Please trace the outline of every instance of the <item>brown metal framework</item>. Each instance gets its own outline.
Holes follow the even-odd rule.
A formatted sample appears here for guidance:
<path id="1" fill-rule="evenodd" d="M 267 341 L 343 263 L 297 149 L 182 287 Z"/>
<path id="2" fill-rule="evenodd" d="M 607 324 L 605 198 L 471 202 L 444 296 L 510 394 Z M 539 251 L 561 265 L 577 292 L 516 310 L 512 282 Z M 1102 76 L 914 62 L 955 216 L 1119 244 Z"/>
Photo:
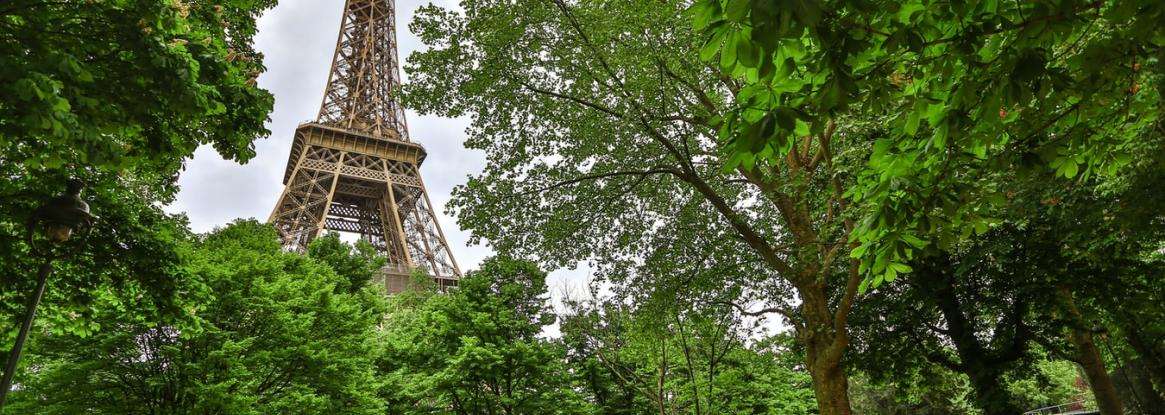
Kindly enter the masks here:
<path id="1" fill-rule="evenodd" d="M 371 243 L 388 258 L 385 283 L 391 291 L 399 291 L 413 269 L 422 268 L 444 286 L 454 285 L 461 274 L 436 217 L 418 169 L 427 155 L 424 147 L 409 140 L 403 109 L 394 99 L 393 92 L 400 82 L 395 33 L 394 0 L 347 0 L 330 75 L 317 121 L 300 125 L 296 131 L 283 181 L 285 188 L 269 219 L 279 232 L 287 249 L 302 252 L 313 239 L 327 230 L 357 234 Z"/>

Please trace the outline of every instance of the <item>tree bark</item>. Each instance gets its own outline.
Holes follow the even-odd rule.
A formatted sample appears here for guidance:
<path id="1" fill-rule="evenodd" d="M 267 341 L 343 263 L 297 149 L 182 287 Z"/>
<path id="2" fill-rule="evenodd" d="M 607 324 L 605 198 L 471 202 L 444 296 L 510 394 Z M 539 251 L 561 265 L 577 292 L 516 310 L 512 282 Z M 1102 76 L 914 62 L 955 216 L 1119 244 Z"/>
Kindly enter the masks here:
<path id="1" fill-rule="evenodd" d="M 834 316 L 829 311 L 824 287 L 815 284 L 800 290 L 802 298 L 801 309 L 806 321 L 799 334 L 806 348 L 806 363 L 813 382 L 815 395 L 821 415 L 851 415 L 852 412 L 848 396 L 848 379 L 841 365 L 842 352 L 847 345 L 846 340 L 837 336 L 846 336 L 845 327 L 835 328 Z"/>
<path id="2" fill-rule="evenodd" d="M 1061 285 L 1058 289 L 1058 294 L 1064 307 L 1071 325 L 1068 335 L 1068 339 L 1075 348 L 1075 354 L 1078 362 L 1083 368 L 1097 402 L 1101 415 L 1123 415 L 1123 407 L 1118 396 L 1114 385 L 1106 369 L 1093 337 L 1092 332 L 1075 303 L 1071 291 L 1067 286 Z"/>
<path id="3" fill-rule="evenodd" d="M 848 396 L 848 379 L 841 367 L 837 364 L 822 363 L 817 366 L 815 370 L 811 370 L 811 376 L 815 386 L 814 390 L 819 409 L 820 415 L 851 415 L 852 413 Z"/>

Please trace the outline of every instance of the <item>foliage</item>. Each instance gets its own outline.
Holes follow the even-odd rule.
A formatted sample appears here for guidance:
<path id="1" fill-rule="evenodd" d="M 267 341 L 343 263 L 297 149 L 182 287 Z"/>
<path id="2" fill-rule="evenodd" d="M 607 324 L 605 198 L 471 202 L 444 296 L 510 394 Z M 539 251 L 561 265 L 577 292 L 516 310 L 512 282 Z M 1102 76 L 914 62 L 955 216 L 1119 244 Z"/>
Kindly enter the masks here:
<path id="1" fill-rule="evenodd" d="M 253 83 L 262 66 L 250 45 L 258 13 L 274 4 L 270 0 L 49 2 L 11 0 L 0 10 L 0 272 L 0 314 L 16 316 L 39 261 L 22 238 L 28 212 L 72 175 L 88 181 L 87 197 L 102 220 L 93 232 L 57 250 L 60 257 L 13 404 L 27 413 L 129 412 L 272 413 L 850 413 L 850 401 L 862 413 L 995 413 L 1071 400 L 1075 367 L 1035 355 L 1032 344 L 1054 356 L 1076 356 L 1098 323 L 1116 346 L 1108 364 L 1134 359 L 1152 375 L 1161 371 L 1163 217 L 1165 138 L 1160 102 L 1165 88 L 1165 5 L 1152 0 L 1042 0 L 1029 2 L 906 0 L 687 0 L 663 2 L 463 0 L 457 11 L 426 5 L 411 26 L 432 49 L 410 56 L 405 101 L 421 111 L 472 119 L 467 147 L 485 151 L 489 166 L 455 191 L 451 209 L 476 240 L 555 268 L 589 260 L 613 298 L 579 305 L 563 321 L 561 343 L 539 334 L 555 322 L 546 298 L 545 274 L 530 262 L 492 258 L 447 295 L 438 295 L 427 277 L 416 275 L 415 289 L 392 297 L 388 310 L 367 283 L 384 263 L 369 244 L 345 245 L 335 234 L 316 239 L 305 256 L 282 252 L 270 228 L 244 221 L 205 236 L 190 236 L 183 218 L 162 213 L 183 162 L 199 145 L 212 144 L 226 159 L 248 161 L 272 100 Z M 765 314 L 780 314 L 793 336 L 758 336 L 749 325 Z M 1106 369 L 1093 343 L 1088 377 Z M 1158 376 L 1139 385 L 1145 390 L 1165 387 Z"/>
<path id="2" fill-rule="evenodd" d="M 965 375 L 952 372 L 936 365 L 922 365 L 911 366 L 908 371 L 900 372 L 895 376 L 880 380 L 876 380 L 864 375 L 852 376 L 851 394 L 854 412 L 865 415 L 950 414 L 978 415 L 983 413 L 973 403 L 973 393 L 969 381 Z"/>
<path id="3" fill-rule="evenodd" d="M 1018 405 L 1030 409 L 1063 404 L 1080 400 L 1087 395 L 1085 387 L 1081 382 L 1079 371 L 1074 363 L 1066 361 L 1057 361 L 1041 360 L 1035 364 L 1033 370 L 1025 376 L 1013 376 L 1008 379 L 1006 386 L 1015 397 L 1019 400 Z"/>
<path id="4" fill-rule="evenodd" d="M 852 393 L 855 413 L 874 415 L 911 414 L 980 414 L 985 413 L 975 403 L 974 392 L 970 381 L 965 374 L 951 371 L 937 364 L 923 362 L 910 366 L 904 365 L 905 370 L 879 379 L 861 375 L 853 377 Z M 1009 395 L 1016 400 L 1010 405 L 1026 410 L 1067 403 L 1082 399 L 1088 393 L 1073 362 L 1061 360 L 1037 359 L 1027 370 L 1012 372 L 1001 380 Z"/>
<path id="5" fill-rule="evenodd" d="M 808 374 L 797 368 L 800 358 L 789 350 L 791 338 L 784 336 L 773 337 L 747 346 L 737 316 L 721 307 L 718 315 L 689 309 L 660 313 L 645 307 L 632 308 L 617 301 L 589 302 L 574 301 L 570 314 L 563 319 L 562 330 L 570 361 L 581 388 L 602 414 L 656 413 L 661 414 L 742 413 L 757 414 L 813 414 L 816 408 Z"/>
<path id="6" fill-rule="evenodd" d="M 4 163 L 24 164 L 26 176 L 67 166 L 113 172 L 127 170 L 149 175 L 159 183 L 167 183 L 199 144 L 212 144 L 226 158 L 245 161 L 254 156 L 252 140 L 267 133 L 263 124 L 272 105 L 272 95 L 256 87 L 254 78 L 264 69 L 251 44 L 256 29 L 255 17 L 275 2 L 267 0 L 185 1 L 44 2 L 32 0 L 13 0 L 0 7 L 0 55 L 7 58 L 0 72 L 0 139 Z"/>
<path id="7" fill-rule="evenodd" d="M 174 245 L 188 236 L 184 218 L 164 214 L 158 204 L 172 201 L 178 172 L 199 145 L 210 144 L 224 157 L 244 163 L 254 156 L 252 141 L 268 133 L 263 125 L 273 104 L 271 95 L 255 85 L 255 78 L 264 68 L 251 46 L 257 15 L 275 3 L 267 0 L 189 1 L 156 0 L 65 2 L 13 0 L 0 5 L 0 165 L 0 284 L 0 313 L 4 320 L 2 348 L 7 350 L 40 261 L 23 241 L 25 221 L 40 203 L 63 192 L 67 177 L 86 181 L 84 196 L 100 219 L 92 233 L 61 250 L 37 324 L 55 332 L 92 333 L 101 327 L 93 318 L 102 297 L 142 297 L 157 300 L 122 313 L 147 315 L 158 310 L 177 313 L 169 298 L 184 281 L 173 277 L 179 259 Z"/>
<path id="8" fill-rule="evenodd" d="M 957 238 L 987 231 L 1007 198 L 985 172 L 1022 168 L 1050 169 L 1063 179 L 1056 186 L 1070 186 L 1068 180 L 1114 174 L 1128 165 L 1136 141 L 1148 134 L 1160 135 L 1165 43 L 1165 5 L 1149 0 L 1076 1 L 1052 0 L 1007 4 L 993 0 L 958 2 L 922 0 L 898 1 L 803 1 L 697 0 L 689 10 L 695 27 L 705 34 L 700 56 L 740 82 L 730 110 L 716 115 L 720 134 L 731 155 L 729 165 L 765 166 L 796 152 L 798 139 L 825 130 L 833 120 L 879 116 L 887 123 L 866 168 L 845 194 L 863 205 L 863 217 L 850 240 L 860 244 L 851 255 L 860 259 L 869 284 L 877 285 L 911 269 L 906 263 L 915 251 L 932 243 L 947 246 Z"/>
<path id="9" fill-rule="evenodd" d="M 21 389 L 13 393 L 11 409 L 17 413 L 68 414 L 96 411 L 102 413 L 140 413 L 144 412 L 230 414 L 303 413 L 379 413 L 379 402 L 368 385 L 373 382 L 372 361 L 374 332 L 384 310 L 380 294 L 374 290 L 337 290 L 350 282 L 321 261 L 282 251 L 273 229 L 253 221 L 240 221 L 194 240 L 181 242 L 182 264 L 176 271 L 191 282 L 180 298 L 193 315 L 187 319 L 163 321 L 124 312 L 147 301 L 138 296 L 106 297 L 95 318 L 103 329 L 85 337 L 69 333 L 37 336 L 27 357 L 29 370 L 21 377 Z"/>
<path id="10" fill-rule="evenodd" d="M 388 403 L 388 413 L 401 414 L 452 413 L 463 414 L 495 413 L 506 414 L 586 414 L 587 406 L 570 387 L 561 347 L 539 337 L 540 331 L 555 320 L 546 299 L 545 274 L 531 263 L 503 257 L 486 259 L 479 269 L 461 279 L 456 289 L 444 295 L 435 294 L 432 284 L 417 284 L 416 290 L 393 297 L 382 333 L 378 366 L 382 378 L 381 395 Z"/>
<path id="11" fill-rule="evenodd" d="M 339 291 L 356 292 L 365 288 L 378 271 L 387 264 L 387 258 L 379 254 L 375 247 L 368 241 L 360 240 L 353 246 L 340 241 L 339 233 L 331 232 L 320 237 L 314 239 L 308 248 L 308 256 L 327 264 L 340 276 L 347 279 L 347 283 L 337 287 Z"/>
<path id="12" fill-rule="evenodd" d="M 63 332 L 84 335 L 103 329 L 96 315 L 108 311 L 102 308 L 110 305 L 127 318 L 142 316 L 182 315 L 188 313 L 175 303 L 174 294 L 184 289 L 189 282 L 179 270 L 181 262 L 178 244 L 190 237 L 184 217 L 169 215 L 147 198 L 130 189 L 139 189 L 137 181 L 129 177 L 90 185 L 83 195 L 101 216 L 100 223 L 87 233 L 80 233 L 53 253 L 64 256 L 56 259 L 45 297 L 40 306 L 33 334 L 46 330 L 59 334 Z M 23 222 L 12 220 L 26 214 L 33 206 L 6 198 L 0 205 L 0 283 L 4 288 L 0 293 L 0 312 L 2 316 L 0 347 L 7 353 L 15 337 L 28 295 L 35 286 L 37 269 L 45 259 L 33 254 L 25 241 L 26 233 Z M 29 178 L 16 182 L 0 179 L 0 191 L 18 191 L 25 185 L 55 193 L 64 191 L 63 187 L 49 180 Z M 133 308 L 118 304 L 113 298 L 135 298 L 140 300 Z M 0 176 L 10 177 L 13 165 L 0 164 Z"/>

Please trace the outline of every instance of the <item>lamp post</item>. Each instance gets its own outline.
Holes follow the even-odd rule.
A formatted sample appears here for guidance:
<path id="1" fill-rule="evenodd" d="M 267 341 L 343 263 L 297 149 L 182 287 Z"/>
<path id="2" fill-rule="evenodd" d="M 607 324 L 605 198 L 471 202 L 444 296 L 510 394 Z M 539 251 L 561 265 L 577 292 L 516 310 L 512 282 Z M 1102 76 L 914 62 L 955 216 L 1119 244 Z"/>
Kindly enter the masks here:
<path id="1" fill-rule="evenodd" d="M 29 245 L 34 254 L 38 253 L 35 236 L 38 226 L 43 230 L 45 239 L 51 244 L 58 245 L 68 241 L 76 232 L 88 229 L 96 218 L 90 213 L 88 204 L 80 198 L 82 183 L 76 180 L 70 180 L 65 193 L 48 201 L 34 211 L 28 222 L 27 229 Z M 44 260 L 37 274 L 37 287 L 29 297 L 23 321 L 16 340 L 9 355 L 0 384 L 0 412 L 2 412 L 22 350 L 35 317 L 36 310 L 46 289 L 47 279 L 52 270 L 53 258 L 50 247 L 43 252 Z"/>

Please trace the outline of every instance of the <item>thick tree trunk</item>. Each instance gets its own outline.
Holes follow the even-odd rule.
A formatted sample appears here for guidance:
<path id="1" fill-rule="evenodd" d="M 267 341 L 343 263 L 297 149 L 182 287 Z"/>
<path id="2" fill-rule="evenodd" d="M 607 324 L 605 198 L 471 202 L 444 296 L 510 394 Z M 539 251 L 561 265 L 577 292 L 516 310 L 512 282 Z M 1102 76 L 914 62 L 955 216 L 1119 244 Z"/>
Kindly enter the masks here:
<path id="1" fill-rule="evenodd" d="M 927 292 L 934 300 L 947 325 L 945 334 L 951 341 L 961 364 L 950 367 L 969 376 L 975 396 L 975 405 L 987 415 L 1011 415 L 1023 413 L 1023 409 L 1016 406 L 1014 396 L 1004 387 L 1004 371 L 1012 362 L 994 360 L 988 355 L 990 351 L 976 335 L 975 322 L 964 314 L 964 307 L 954 291 L 954 282 L 950 273 L 954 267 L 944 258 L 936 267 L 920 267 L 919 271 L 929 273 L 919 286 Z"/>
<path id="2" fill-rule="evenodd" d="M 815 369 L 810 371 L 814 385 L 815 397 L 818 403 L 819 411 L 821 415 L 848 415 L 852 413 L 848 396 L 848 379 L 840 365 L 820 365 Z"/>
<path id="3" fill-rule="evenodd" d="M 848 394 L 848 379 L 841 365 L 841 359 L 848 343 L 844 326 L 837 330 L 834 325 L 834 316 L 829 311 L 824 286 L 814 285 L 800 290 L 802 301 L 801 309 L 805 318 L 805 326 L 801 328 L 802 332 L 798 334 L 806 348 L 806 363 L 813 381 L 813 387 L 820 415 L 852 415 Z"/>
<path id="4" fill-rule="evenodd" d="M 1098 349 L 1094 343 L 1092 334 L 1088 329 L 1073 328 L 1069 336 L 1070 340 L 1077 349 L 1076 355 L 1089 381 L 1091 389 L 1096 398 L 1100 411 L 1102 415 L 1119 415 L 1123 413 L 1123 408 L 1112 381 L 1106 370 Z"/>
<path id="5" fill-rule="evenodd" d="M 1105 367 L 1089 326 L 1076 305 L 1071 292 L 1067 286 L 1059 286 L 1058 292 L 1068 317 L 1072 324 L 1068 334 L 1069 340 L 1075 348 L 1077 361 L 1083 368 L 1102 415 L 1123 415 L 1123 408 L 1113 383 Z"/>

